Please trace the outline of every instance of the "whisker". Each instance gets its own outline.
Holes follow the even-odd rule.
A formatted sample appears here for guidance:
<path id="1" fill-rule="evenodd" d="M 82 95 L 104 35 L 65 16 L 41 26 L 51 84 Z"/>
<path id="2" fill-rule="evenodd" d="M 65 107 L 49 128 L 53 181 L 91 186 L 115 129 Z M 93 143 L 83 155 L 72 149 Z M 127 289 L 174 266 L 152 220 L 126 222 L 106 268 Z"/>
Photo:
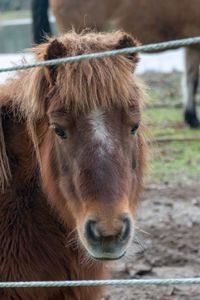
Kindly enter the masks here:
<path id="1" fill-rule="evenodd" d="M 73 249 L 77 249 L 78 248 L 77 241 L 77 232 L 76 234 L 77 229 L 75 227 L 74 229 L 70 231 L 67 235 L 67 242 L 65 246 L 65 247 L 69 247 L 67 248 L 72 247 Z"/>
<path id="2" fill-rule="evenodd" d="M 139 236 L 135 235 L 133 241 L 134 242 L 138 245 L 136 246 L 140 246 L 142 250 L 145 250 L 146 246 L 145 247 L 145 242 L 142 240 L 141 239 Z"/>
<path id="3" fill-rule="evenodd" d="M 146 231 L 135 225 L 135 228 L 139 231 L 148 235 L 152 236 L 152 234 Z"/>
<path id="4" fill-rule="evenodd" d="M 75 228 L 70 231 L 67 235 L 67 238 L 70 238 L 72 234 L 74 234 L 77 230 L 76 226 Z"/>

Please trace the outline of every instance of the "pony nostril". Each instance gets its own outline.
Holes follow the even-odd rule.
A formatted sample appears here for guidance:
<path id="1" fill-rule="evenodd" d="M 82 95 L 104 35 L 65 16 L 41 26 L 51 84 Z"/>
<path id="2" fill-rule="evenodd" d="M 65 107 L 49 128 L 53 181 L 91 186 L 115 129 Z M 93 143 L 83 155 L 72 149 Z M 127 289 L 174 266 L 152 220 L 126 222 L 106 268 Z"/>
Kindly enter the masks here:
<path id="1" fill-rule="evenodd" d="M 129 238 L 131 230 L 131 223 L 129 218 L 127 217 L 126 216 L 123 220 L 123 224 L 120 236 L 120 241 L 122 241 L 122 242 L 127 240 Z"/>
<path id="2" fill-rule="evenodd" d="M 126 216 L 120 221 L 121 225 L 120 224 L 120 229 L 116 230 L 116 228 L 113 228 L 112 231 L 101 227 L 99 223 L 97 221 L 93 220 L 89 220 L 86 222 L 85 229 L 85 236 L 91 244 L 92 243 L 101 243 L 101 245 L 107 245 L 115 243 L 120 242 L 120 244 L 126 243 L 130 236 L 131 228 L 131 222 L 130 218 Z"/>
<path id="3" fill-rule="evenodd" d="M 88 220 L 90 221 L 87 221 L 85 229 L 86 229 L 86 232 L 87 238 L 94 242 L 97 242 L 99 238 L 99 235 L 96 228 L 96 224 L 97 222 L 93 220 Z"/>

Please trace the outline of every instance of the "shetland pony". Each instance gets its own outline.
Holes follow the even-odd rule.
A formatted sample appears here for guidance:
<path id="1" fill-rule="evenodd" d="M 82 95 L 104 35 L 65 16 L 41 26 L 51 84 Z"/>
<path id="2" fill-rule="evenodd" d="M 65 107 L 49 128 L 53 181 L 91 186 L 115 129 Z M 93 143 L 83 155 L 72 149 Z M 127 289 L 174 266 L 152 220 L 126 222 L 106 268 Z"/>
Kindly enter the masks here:
<path id="1" fill-rule="evenodd" d="M 55 16 L 59 31 L 64 33 L 72 27 L 80 31 L 87 27 L 93 29 L 102 31 L 110 28 L 121 29 L 131 33 L 135 36 L 144 44 L 191 37 L 200 35 L 200 0 L 143 0 L 103 0 L 99 1 L 91 0 L 49 0 L 52 11 Z M 197 91 L 199 75 L 200 55 L 200 45 L 194 45 L 185 48 L 185 71 L 183 80 L 184 96 L 184 118 L 186 123 L 192 128 L 199 128 L 200 124 L 197 114 L 195 95 Z M 45 32 L 49 33 L 48 17 L 47 12 L 48 0 L 32 0 L 33 26 L 34 39 L 36 43 L 41 42 Z"/>
<path id="2" fill-rule="evenodd" d="M 143 186 L 143 175 L 145 167 L 145 142 L 142 136 L 141 112 L 142 102 L 142 88 L 133 74 L 138 60 L 137 54 L 103 58 L 71 63 L 56 66 L 42 67 L 18 72 L 13 79 L 0 86 L 0 105 L 1 109 L 0 130 L 0 181 L 1 185 L 0 206 L 0 281 L 59 280 L 77 280 L 102 279 L 107 277 L 106 261 L 118 259 L 125 255 L 134 234 L 135 211 Z M 34 49 L 38 61 L 86 53 L 122 48 L 137 45 L 136 41 L 130 36 L 121 32 L 102 34 L 89 33 L 79 34 L 72 32 L 55 39 L 53 38 Z M 101 295 L 101 287 L 60 287 L 56 288 L 38 288 L 0 289 L 0 300 L 58 300 L 95 300 Z"/>

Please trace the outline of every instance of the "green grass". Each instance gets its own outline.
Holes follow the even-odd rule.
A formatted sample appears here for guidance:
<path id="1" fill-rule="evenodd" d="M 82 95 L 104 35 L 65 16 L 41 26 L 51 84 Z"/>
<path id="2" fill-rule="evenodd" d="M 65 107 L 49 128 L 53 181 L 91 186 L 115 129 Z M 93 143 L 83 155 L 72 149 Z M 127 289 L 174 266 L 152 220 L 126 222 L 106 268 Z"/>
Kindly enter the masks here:
<path id="1" fill-rule="evenodd" d="M 150 168 L 149 177 L 150 181 L 157 182 L 181 182 L 191 180 L 198 180 L 200 176 L 200 142 L 193 142 L 171 142 L 166 145 L 160 145 L 156 152 L 154 148 L 154 154 L 151 161 Z"/>
<path id="2" fill-rule="evenodd" d="M 144 119 L 147 126 L 154 138 L 165 137 L 177 137 L 184 138 L 195 137 L 199 138 L 199 141 L 177 141 L 162 143 L 153 143 L 151 147 L 152 152 L 150 164 L 150 169 L 148 177 L 151 182 L 156 182 L 160 183 L 169 182 L 181 182 L 191 180 L 196 180 L 200 179 L 200 130 L 192 130 L 185 125 L 182 120 L 183 116 L 182 113 L 182 109 L 172 108 L 147 108 L 144 113 Z"/>
<path id="3" fill-rule="evenodd" d="M 183 121 L 183 113 L 182 108 L 166 107 L 156 108 L 151 106 L 168 104 L 172 105 L 182 101 L 181 84 L 181 73 L 177 72 L 166 74 L 150 72 L 141 76 L 147 87 L 147 93 L 149 98 L 147 102 L 148 105 L 144 112 L 143 119 L 154 139 L 167 137 L 170 138 L 174 138 L 178 137 L 183 139 L 192 137 L 196 137 L 200 139 L 200 130 L 192 130 L 185 125 Z M 149 182 L 159 183 L 170 182 L 168 183 L 186 182 L 192 180 L 198 181 L 200 178 L 200 140 L 198 141 L 177 141 L 161 143 L 155 143 L 153 142 L 151 146 L 150 167 L 148 178 Z M 199 117 L 200 115 L 200 107 L 198 106 Z M 200 92 L 197 97 L 199 103 Z"/>

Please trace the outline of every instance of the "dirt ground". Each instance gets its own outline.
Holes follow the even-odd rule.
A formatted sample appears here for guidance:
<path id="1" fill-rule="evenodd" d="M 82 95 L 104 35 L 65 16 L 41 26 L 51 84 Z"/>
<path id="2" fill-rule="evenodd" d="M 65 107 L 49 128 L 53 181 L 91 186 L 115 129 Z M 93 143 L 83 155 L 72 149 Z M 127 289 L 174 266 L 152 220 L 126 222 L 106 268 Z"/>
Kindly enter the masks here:
<path id="1" fill-rule="evenodd" d="M 112 269 L 112 277 L 120 279 L 143 278 L 191 277 L 200 276 L 200 186 L 198 181 L 178 185 L 172 184 L 147 185 L 142 202 L 138 211 L 136 238 L 126 258 L 114 263 L 110 268 Z M 148 300 L 152 299 L 157 300 L 200 300 L 200 286 L 191 285 L 189 286 L 173 286 L 167 287 L 163 286 L 159 287 L 154 286 L 112 287 L 105 290 L 105 296 L 101 299 L 108 300 Z"/>

